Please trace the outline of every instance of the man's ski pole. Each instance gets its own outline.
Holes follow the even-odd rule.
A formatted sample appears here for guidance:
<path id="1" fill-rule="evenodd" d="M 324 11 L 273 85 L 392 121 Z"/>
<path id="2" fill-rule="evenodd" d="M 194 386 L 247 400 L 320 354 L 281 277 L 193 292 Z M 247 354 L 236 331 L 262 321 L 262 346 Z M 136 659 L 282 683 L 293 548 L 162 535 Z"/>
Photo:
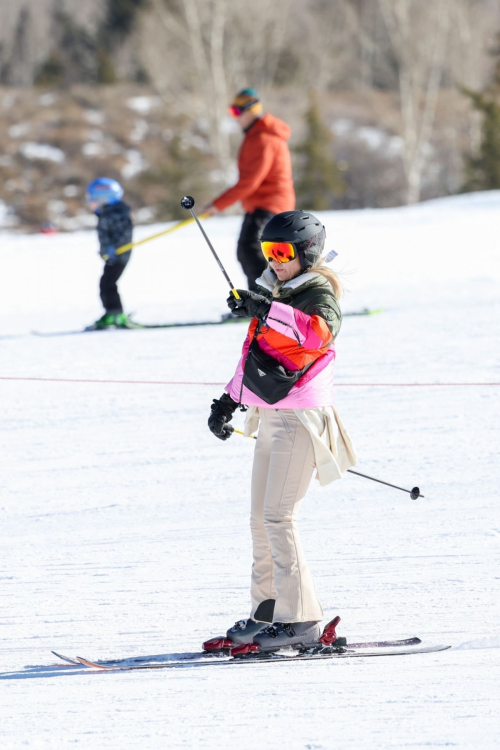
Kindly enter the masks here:
<path id="1" fill-rule="evenodd" d="M 420 492 L 419 487 L 414 487 L 410 490 L 406 489 L 372 477 L 353 470 L 348 469 L 347 472 L 363 477 L 375 482 L 380 483 L 393 488 L 409 493 L 411 498 L 415 500 L 420 497 L 424 497 Z M 234 428 L 234 432 L 244 436 L 244 432 Z M 248 437 L 250 437 L 253 439 L 257 439 L 256 436 L 252 435 Z"/>
<path id="2" fill-rule="evenodd" d="M 192 223 L 195 219 L 191 218 L 181 221 L 177 222 L 175 225 L 163 231 L 150 236 L 136 242 L 131 242 L 119 247 L 116 252 L 116 255 L 120 255 L 124 253 L 137 246 L 177 230 L 188 224 Z M 199 218 L 206 218 L 207 214 L 202 214 Z"/>
<path id="3" fill-rule="evenodd" d="M 181 201 L 181 206 L 187 210 L 190 210 L 193 218 L 196 222 L 216 260 L 230 287 L 232 294 L 239 301 L 240 297 L 221 262 L 216 252 L 202 226 L 193 208 L 195 202 L 193 197 L 189 196 L 184 196 Z"/>

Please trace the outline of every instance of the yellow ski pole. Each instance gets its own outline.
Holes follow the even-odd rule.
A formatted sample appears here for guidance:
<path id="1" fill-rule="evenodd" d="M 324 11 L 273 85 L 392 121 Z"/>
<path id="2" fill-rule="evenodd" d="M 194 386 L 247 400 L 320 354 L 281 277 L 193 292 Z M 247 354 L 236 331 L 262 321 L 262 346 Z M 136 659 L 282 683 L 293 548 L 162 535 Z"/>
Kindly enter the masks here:
<path id="1" fill-rule="evenodd" d="M 168 229 L 145 238 L 136 242 L 131 242 L 119 247 L 116 252 L 116 255 L 120 255 L 139 245 L 170 233 L 187 225 L 193 222 L 195 218 L 190 218 L 178 222 L 173 226 Z M 203 214 L 199 217 L 203 219 L 207 218 L 208 214 Z"/>
<path id="2" fill-rule="evenodd" d="M 193 218 L 196 222 L 206 241 L 210 249 L 229 285 L 232 293 L 236 300 L 240 300 L 241 299 L 238 293 L 228 275 L 208 237 L 198 219 L 193 207 L 195 203 L 194 199 L 190 196 L 184 196 L 181 200 L 181 206 L 191 212 Z"/>
<path id="3" fill-rule="evenodd" d="M 233 428 L 233 430 L 234 432 L 243 436 L 245 436 L 243 431 L 241 431 L 235 428 Z M 258 438 L 254 435 L 251 435 L 247 437 L 249 437 L 256 440 Z"/>

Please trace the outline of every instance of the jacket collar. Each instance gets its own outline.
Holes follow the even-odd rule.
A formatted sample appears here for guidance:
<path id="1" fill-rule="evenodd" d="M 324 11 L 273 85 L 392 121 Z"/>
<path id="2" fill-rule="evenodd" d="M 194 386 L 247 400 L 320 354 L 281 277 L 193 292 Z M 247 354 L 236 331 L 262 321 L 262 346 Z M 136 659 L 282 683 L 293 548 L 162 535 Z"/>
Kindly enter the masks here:
<path id="1" fill-rule="evenodd" d="M 320 279 L 323 283 L 324 278 L 320 273 L 307 271 L 286 282 L 282 286 L 280 289 L 280 296 L 289 292 L 294 293 L 292 292 L 304 285 L 314 281 L 316 279 Z M 256 284 L 272 293 L 277 280 L 277 277 L 271 267 L 267 267 L 264 271 L 261 276 L 256 280 Z"/>
<path id="2" fill-rule="evenodd" d="M 248 127 L 244 129 L 243 132 L 245 135 L 255 126 L 258 121 L 262 119 L 262 115 L 258 116 L 247 126 Z"/>

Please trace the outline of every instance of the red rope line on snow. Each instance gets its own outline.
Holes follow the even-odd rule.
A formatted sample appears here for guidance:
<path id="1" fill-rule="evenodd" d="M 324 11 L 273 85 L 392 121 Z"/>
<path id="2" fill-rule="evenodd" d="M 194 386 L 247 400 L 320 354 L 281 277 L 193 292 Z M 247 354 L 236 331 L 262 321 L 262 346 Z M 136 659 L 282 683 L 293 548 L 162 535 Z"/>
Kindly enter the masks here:
<path id="1" fill-rule="evenodd" d="M 156 381 L 134 380 L 100 379 L 74 378 L 33 377 L 15 376 L 0 376 L 0 380 L 11 381 L 61 382 L 74 383 L 122 384 L 163 385 L 191 385 L 195 386 L 206 385 L 226 385 L 226 382 L 210 381 Z M 334 387 L 431 387 L 500 386 L 500 382 L 460 382 L 430 383 L 349 383 L 337 382 Z"/>

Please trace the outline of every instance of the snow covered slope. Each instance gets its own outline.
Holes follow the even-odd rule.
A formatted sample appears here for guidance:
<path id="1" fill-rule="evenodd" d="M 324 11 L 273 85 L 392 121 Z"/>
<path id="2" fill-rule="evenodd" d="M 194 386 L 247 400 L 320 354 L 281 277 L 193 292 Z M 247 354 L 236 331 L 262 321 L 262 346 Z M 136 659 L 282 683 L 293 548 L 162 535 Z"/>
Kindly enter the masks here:
<path id="1" fill-rule="evenodd" d="M 94 232 L 45 237 L 2 234 L 2 276 L 0 292 L 0 390 L 2 398 L 0 501 L 0 695 L 2 748 L 221 748 L 347 749 L 456 747 L 498 748 L 500 657 L 498 465 L 500 387 L 492 385 L 374 385 L 402 383 L 500 383 L 500 279 L 499 239 L 500 193 L 491 192 L 442 200 L 404 209 L 323 214 L 328 244 L 340 253 L 335 263 L 350 288 L 343 309 L 384 308 L 376 317 L 345 318 L 338 340 L 336 405 L 358 448 L 359 470 L 403 486 L 419 485 L 426 499 L 412 501 L 404 494 L 351 475 L 325 489 L 314 483 L 301 511 L 301 534 L 327 616 L 342 615 L 339 633 L 355 640 L 418 635 L 426 642 L 452 644 L 452 651 L 411 657 L 319 663 L 314 662 L 116 674 L 90 674 L 83 669 L 46 669 L 56 661 L 49 650 L 96 659 L 197 651 L 205 637 L 219 634 L 248 611 L 250 545 L 248 492 L 253 443 L 239 436 L 221 444 L 205 428 L 211 399 L 220 395 L 223 385 L 161 385 L 159 381 L 224 383 L 231 377 L 244 334 L 245 326 L 114 332 L 53 338 L 34 338 L 29 331 L 80 328 L 100 315 L 97 287 L 101 266 Z M 197 229 L 192 226 L 136 249 L 121 286 L 126 307 L 146 322 L 217 318 L 225 309 L 226 283 Z M 205 227 L 237 287 L 244 283 L 233 253 L 240 219 L 213 218 Z M 136 231 L 136 240 L 162 228 L 155 226 Z"/>

